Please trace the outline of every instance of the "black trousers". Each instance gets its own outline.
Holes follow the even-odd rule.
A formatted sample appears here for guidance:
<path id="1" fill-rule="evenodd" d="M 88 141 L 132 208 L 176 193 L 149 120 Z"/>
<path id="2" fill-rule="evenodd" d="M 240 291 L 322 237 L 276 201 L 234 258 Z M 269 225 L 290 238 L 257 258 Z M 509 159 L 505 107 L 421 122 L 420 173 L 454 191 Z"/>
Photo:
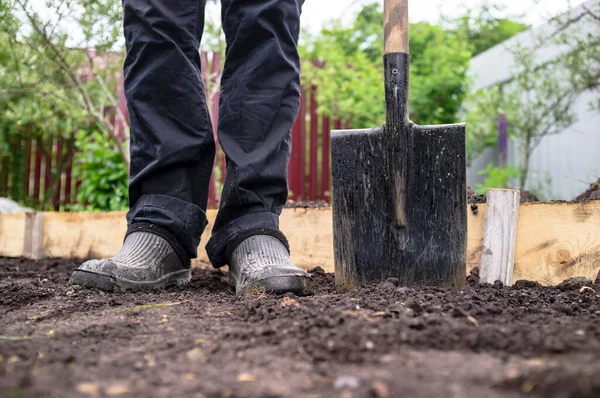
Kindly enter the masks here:
<path id="1" fill-rule="evenodd" d="M 172 233 L 192 259 L 196 257 L 201 234 L 206 226 L 206 211 L 209 182 L 214 160 L 215 146 L 200 70 L 199 46 L 204 26 L 205 0 L 124 0 L 124 26 L 127 52 L 124 68 L 125 93 L 128 104 L 131 130 L 130 209 L 127 216 L 129 225 L 142 222 L 154 224 Z M 243 239 L 256 234 L 266 234 L 278 237 L 287 244 L 279 229 L 278 218 L 288 196 L 287 171 L 291 146 L 291 127 L 298 112 L 300 92 L 299 70 L 300 64 L 297 46 L 302 0 L 221 0 L 223 28 L 226 36 L 227 51 L 221 85 L 218 137 L 227 159 L 226 179 L 212 236 L 206 248 L 210 259 L 215 267 L 226 265 L 228 255 Z"/>

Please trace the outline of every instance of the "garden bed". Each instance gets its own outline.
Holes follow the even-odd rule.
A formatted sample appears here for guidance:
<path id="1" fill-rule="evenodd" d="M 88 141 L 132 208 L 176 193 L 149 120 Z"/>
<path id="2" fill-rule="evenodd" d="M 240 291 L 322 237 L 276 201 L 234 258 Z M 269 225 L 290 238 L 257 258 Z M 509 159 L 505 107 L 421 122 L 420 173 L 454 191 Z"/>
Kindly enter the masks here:
<path id="1" fill-rule="evenodd" d="M 524 279 L 536 281 L 546 285 L 555 285 L 570 277 L 581 276 L 593 279 L 600 269 L 600 200 L 577 202 L 523 203 L 520 207 L 513 280 Z M 84 258 L 112 256 L 120 249 L 126 228 L 125 212 L 36 212 L 38 213 L 0 214 L 0 256 L 37 258 L 52 257 Z M 280 220 L 280 227 L 287 236 L 290 243 L 292 258 L 297 265 L 306 269 L 319 266 L 329 273 L 334 271 L 333 248 L 333 233 L 331 208 L 289 208 L 283 210 Z M 479 266 L 482 252 L 482 241 L 486 215 L 486 204 L 470 204 L 468 210 L 467 271 Z M 216 210 L 208 210 L 209 225 L 202 237 L 198 250 L 198 258 L 193 261 L 195 267 L 211 268 L 204 248 L 210 236 L 212 225 L 216 216 Z"/>
<path id="2" fill-rule="evenodd" d="M 579 284 L 557 288 L 519 282 L 514 287 L 476 286 L 472 275 L 468 286 L 461 292 L 429 287 L 401 288 L 392 280 L 344 294 L 335 294 L 333 276 L 317 269 L 312 274 L 319 286 L 317 296 L 306 298 L 261 296 L 237 298 L 227 289 L 225 273 L 195 269 L 190 287 L 155 293 L 106 293 L 94 290 L 74 289 L 66 284 L 72 269 L 79 264 L 78 260 L 50 259 L 38 261 L 0 257 L 0 397 L 122 396 L 257 397 L 431 397 L 436 396 L 479 397 L 600 397 L 600 298 L 598 285 L 581 290 Z"/>

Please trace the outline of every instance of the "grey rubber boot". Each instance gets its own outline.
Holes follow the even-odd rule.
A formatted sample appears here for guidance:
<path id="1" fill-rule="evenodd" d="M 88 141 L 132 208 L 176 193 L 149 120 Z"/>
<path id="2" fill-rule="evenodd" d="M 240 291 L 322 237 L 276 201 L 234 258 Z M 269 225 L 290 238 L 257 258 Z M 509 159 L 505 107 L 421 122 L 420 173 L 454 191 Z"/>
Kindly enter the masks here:
<path id="1" fill-rule="evenodd" d="M 148 291 L 178 285 L 184 285 L 188 283 L 191 277 L 190 262 L 185 260 L 164 237 L 142 230 L 129 233 L 126 237 L 122 249 L 113 257 L 108 259 L 92 260 L 83 263 L 79 268 L 75 269 L 70 279 L 69 284 L 96 288 L 109 291 L 117 290 Z"/>
<path id="2" fill-rule="evenodd" d="M 244 240 L 234 249 L 229 262 L 229 283 L 238 295 L 261 293 L 268 293 L 281 294 L 290 292 L 300 296 L 314 295 L 314 284 L 309 274 L 303 270 L 293 265 L 288 250 L 280 240 L 274 237 L 265 235 L 257 235 Z"/>

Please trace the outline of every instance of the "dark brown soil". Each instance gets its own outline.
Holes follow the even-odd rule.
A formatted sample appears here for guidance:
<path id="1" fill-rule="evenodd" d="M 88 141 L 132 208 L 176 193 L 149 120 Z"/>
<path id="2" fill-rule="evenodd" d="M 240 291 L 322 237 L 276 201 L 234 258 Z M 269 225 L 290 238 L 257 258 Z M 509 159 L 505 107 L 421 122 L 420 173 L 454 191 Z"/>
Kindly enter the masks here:
<path id="1" fill-rule="evenodd" d="M 598 200 L 600 200 L 600 179 L 598 179 L 595 183 L 591 184 L 588 190 L 587 190 L 578 196 L 575 200 L 576 201 Z"/>
<path id="2" fill-rule="evenodd" d="M 326 208 L 331 206 L 329 202 L 323 201 L 294 201 L 290 200 L 286 203 L 285 208 Z"/>
<path id="3" fill-rule="evenodd" d="M 472 205 L 476 204 L 485 203 L 486 201 L 486 195 L 479 194 L 471 188 L 472 187 L 467 186 L 467 198 L 468 204 Z M 539 202 L 539 199 L 532 193 L 528 191 L 521 191 L 521 203 L 530 202 Z"/>
<path id="4" fill-rule="evenodd" d="M 52 259 L 38 262 L 0 258 L 0 397 L 91 397 L 95 396 L 178 397 L 570 397 L 600 397 L 600 307 L 599 286 L 564 291 L 521 282 L 514 288 L 472 285 L 459 292 L 430 287 L 406 288 L 391 280 L 345 294 L 335 294 L 332 275 L 316 270 L 313 275 L 319 285 L 318 295 L 308 298 L 264 296 L 237 298 L 228 291 L 224 273 L 195 270 L 190 287 L 155 293 L 108 293 L 69 287 L 66 283 L 76 261 Z"/>

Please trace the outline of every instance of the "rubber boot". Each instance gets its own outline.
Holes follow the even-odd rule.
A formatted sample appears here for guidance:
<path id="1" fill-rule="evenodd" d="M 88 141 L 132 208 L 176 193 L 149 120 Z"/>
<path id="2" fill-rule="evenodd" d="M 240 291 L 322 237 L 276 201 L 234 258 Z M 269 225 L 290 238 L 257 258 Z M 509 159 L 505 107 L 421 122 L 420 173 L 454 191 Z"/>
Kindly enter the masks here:
<path id="1" fill-rule="evenodd" d="M 74 271 L 68 283 L 110 291 L 119 290 L 148 291 L 178 285 L 184 285 L 188 283 L 191 277 L 190 261 L 182 256 L 181 252 L 175 249 L 171 243 L 164 237 L 155 233 L 157 228 L 151 226 L 129 233 L 126 237 L 122 249 L 113 258 L 87 261 Z"/>
<path id="2" fill-rule="evenodd" d="M 234 249 L 229 262 L 229 284 L 235 291 L 237 295 L 242 295 L 258 293 L 268 293 L 281 294 L 290 292 L 300 296 L 314 295 L 314 284 L 309 274 L 303 270 L 293 265 L 288 250 L 280 240 L 274 237 L 265 235 L 256 235 L 245 240 Z"/>

